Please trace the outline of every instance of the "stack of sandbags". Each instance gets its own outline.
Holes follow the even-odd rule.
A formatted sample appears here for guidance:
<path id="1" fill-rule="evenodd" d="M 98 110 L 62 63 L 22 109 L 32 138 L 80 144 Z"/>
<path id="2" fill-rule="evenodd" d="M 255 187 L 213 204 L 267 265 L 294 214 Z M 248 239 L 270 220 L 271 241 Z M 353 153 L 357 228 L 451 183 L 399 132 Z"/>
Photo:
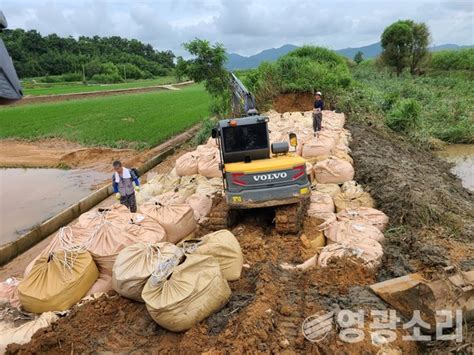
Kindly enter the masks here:
<path id="1" fill-rule="evenodd" d="M 198 185 L 197 185 L 195 193 L 201 195 L 205 195 L 211 197 L 218 193 L 223 191 L 223 183 L 222 176 L 219 177 L 203 180 L 198 181 Z"/>
<path id="2" fill-rule="evenodd" d="M 326 267 L 331 259 L 336 258 L 351 257 L 356 257 L 362 260 L 365 266 L 370 267 L 375 267 L 380 265 L 383 254 L 383 250 L 381 244 L 375 240 L 368 238 L 353 238 L 343 243 L 338 243 L 330 244 L 324 247 L 319 255 L 318 260 L 319 266 Z"/>
<path id="3" fill-rule="evenodd" d="M 146 215 L 137 213 L 131 215 L 127 225 L 126 226 L 126 231 L 135 237 L 136 241 L 148 243 L 156 243 L 161 242 L 166 240 L 166 231 L 157 221 Z"/>
<path id="4" fill-rule="evenodd" d="M 198 173 L 203 176 L 208 178 L 221 177 L 222 173 L 219 167 L 220 163 L 219 148 L 203 148 L 199 150 L 198 165 Z"/>
<path id="5" fill-rule="evenodd" d="M 350 163 L 344 160 L 340 159 L 336 157 L 331 157 L 327 159 L 317 163 L 313 166 L 313 170 L 315 175 L 316 182 L 325 184 L 329 183 L 342 184 L 347 181 L 353 180 L 354 176 L 354 169 Z"/>
<path id="6" fill-rule="evenodd" d="M 388 216 L 381 211 L 373 208 L 367 207 L 359 207 L 352 209 L 348 208 L 338 212 L 336 216 L 339 221 L 352 221 L 358 223 L 368 224 L 373 226 L 377 228 L 381 231 L 385 229 L 389 221 Z"/>
<path id="7" fill-rule="evenodd" d="M 336 208 L 337 212 L 341 211 L 348 208 L 353 209 L 360 207 L 369 207 L 374 208 L 374 202 L 372 198 L 369 193 L 365 192 L 353 192 L 347 191 L 349 192 L 342 192 L 334 197 L 334 201 Z"/>
<path id="8" fill-rule="evenodd" d="M 114 264 L 111 282 L 113 289 L 121 295 L 128 298 L 138 301 L 143 302 L 141 295 L 143 288 L 155 269 L 160 267 L 161 264 L 174 257 L 178 258 L 182 256 L 182 250 L 175 245 L 170 243 L 165 242 L 156 244 L 142 243 L 138 243 L 130 246 L 122 250 L 117 257 Z"/>
<path id="9" fill-rule="evenodd" d="M 30 273 L 22 280 L 18 286 L 18 293 L 21 304 L 25 310 L 35 313 L 40 313 L 50 311 L 63 311 L 68 309 L 86 295 L 87 292 L 98 278 L 99 272 L 89 252 L 81 252 L 77 253 L 60 250 L 39 258 L 35 263 Z"/>
<path id="10" fill-rule="evenodd" d="M 11 307 L 18 308 L 20 307 L 20 303 L 18 293 L 18 286 L 20 281 L 15 278 L 9 278 L 3 282 L 0 282 L 0 305 L 10 305 Z"/>
<path id="11" fill-rule="evenodd" d="M 197 152 L 190 152 L 183 154 L 181 157 L 176 160 L 175 168 L 176 170 L 176 174 L 179 176 L 184 176 L 193 175 L 198 173 L 198 157 L 196 153 Z"/>
<path id="12" fill-rule="evenodd" d="M 377 228 L 372 225 L 368 224 L 359 223 L 349 220 L 339 221 L 331 224 L 324 232 L 327 239 L 333 242 L 342 243 L 354 238 L 366 238 L 374 240 L 381 242 L 384 240 L 384 236 L 382 232 Z"/>
<path id="13" fill-rule="evenodd" d="M 136 195 L 137 203 L 141 204 L 156 196 L 167 192 L 172 191 L 180 184 L 181 179 L 182 178 L 175 173 L 172 172 L 167 174 L 157 174 L 145 184 L 142 185 L 139 192 Z"/>
<path id="14" fill-rule="evenodd" d="M 167 277 L 157 281 L 153 276 L 147 282 L 142 293 L 142 297 L 151 316 L 159 325 L 171 331 L 180 332 L 189 329 L 223 307 L 227 302 L 231 294 L 231 291 L 216 259 L 211 256 L 196 254 L 187 254 L 182 263 L 174 267 Z"/>
<path id="15" fill-rule="evenodd" d="M 141 208 L 141 212 L 157 221 L 166 231 L 166 241 L 175 244 L 185 238 L 192 236 L 197 226 L 194 217 L 194 210 L 187 204 L 177 204 L 173 203 L 165 204 L 151 201 L 144 204 Z"/>
<path id="16" fill-rule="evenodd" d="M 229 281 L 237 280 L 240 278 L 243 262 L 243 257 L 240 245 L 235 236 L 229 230 L 220 230 L 213 233 L 208 234 L 198 239 L 187 240 L 182 242 L 179 246 L 181 246 L 186 254 L 194 254 L 209 255 L 215 257 L 219 264 L 225 278 Z"/>

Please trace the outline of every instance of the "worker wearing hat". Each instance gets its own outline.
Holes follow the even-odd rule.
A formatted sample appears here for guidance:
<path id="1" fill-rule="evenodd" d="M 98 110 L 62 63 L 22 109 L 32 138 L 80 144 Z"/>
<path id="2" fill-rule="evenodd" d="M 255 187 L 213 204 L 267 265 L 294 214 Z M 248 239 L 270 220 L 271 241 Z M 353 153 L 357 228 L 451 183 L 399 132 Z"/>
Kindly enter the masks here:
<path id="1" fill-rule="evenodd" d="M 324 103 L 321 97 L 323 95 L 319 91 L 315 93 L 315 97 L 313 113 L 313 122 L 314 136 L 317 136 L 318 132 L 321 131 L 322 117 L 322 112 L 324 108 Z"/>

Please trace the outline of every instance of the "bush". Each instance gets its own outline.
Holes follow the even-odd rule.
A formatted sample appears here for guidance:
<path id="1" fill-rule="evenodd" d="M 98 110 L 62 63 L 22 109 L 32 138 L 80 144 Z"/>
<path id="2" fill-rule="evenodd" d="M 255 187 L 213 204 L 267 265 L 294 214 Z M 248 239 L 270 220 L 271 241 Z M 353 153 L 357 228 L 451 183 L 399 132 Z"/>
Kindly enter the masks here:
<path id="1" fill-rule="evenodd" d="M 135 65 L 130 63 L 126 63 L 124 64 L 119 64 L 119 69 L 120 67 L 122 71 L 121 73 L 124 79 L 141 79 L 146 77 L 145 73 L 138 67 Z"/>
<path id="2" fill-rule="evenodd" d="M 389 127 L 395 131 L 400 132 L 407 133 L 415 131 L 419 128 L 420 124 L 420 116 L 421 108 L 417 101 L 413 99 L 403 99 L 397 103 L 392 111 L 387 115 L 386 119 L 386 123 Z"/>
<path id="3" fill-rule="evenodd" d="M 449 50 L 441 51 L 433 53 L 429 66 L 431 69 L 438 70 L 474 70 L 474 48 L 468 48 L 455 51 L 453 50 Z"/>
<path id="4" fill-rule="evenodd" d="M 322 91 L 326 100 L 330 102 L 335 102 L 337 96 L 352 85 L 352 77 L 349 69 L 347 60 L 335 52 L 321 47 L 303 46 L 281 57 L 275 63 L 262 63 L 259 67 L 256 73 L 252 73 L 248 75 L 245 81 L 249 83 L 250 88 L 256 95 L 258 103 L 260 107 L 266 107 L 273 98 L 280 93 L 295 92 L 307 92 Z"/>
<path id="5" fill-rule="evenodd" d="M 67 74 L 63 74 L 62 77 L 64 82 L 73 82 L 82 81 L 83 79 L 82 74 L 80 73 L 65 73 Z"/>
<path id="6" fill-rule="evenodd" d="M 211 133 L 212 129 L 216 127 L 217 121 L 215 118 L 206 118 L 202 121 L 202 125 L 201 127 L 194 138 L 194 143 L 197 145 L 203 144 L 211 137 Z"/>
<path id="7" fill-rule="evenodd" d="M 110 84 L 113 83 L 118 83 L 123 81 L 121 76 L 117 73 L 113 73 L 115 74 L 96 74 L 91 78 L 93 82 Z"/>

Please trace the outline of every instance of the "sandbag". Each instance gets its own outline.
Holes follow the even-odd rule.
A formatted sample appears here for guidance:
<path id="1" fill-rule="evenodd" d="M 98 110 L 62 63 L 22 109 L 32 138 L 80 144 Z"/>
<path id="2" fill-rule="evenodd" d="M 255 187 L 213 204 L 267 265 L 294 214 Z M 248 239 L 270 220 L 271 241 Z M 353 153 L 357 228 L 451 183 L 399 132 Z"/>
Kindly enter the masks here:
<path id="1" fill-rule="evenodd" d="M 156 243 L 161 242 L 166 240 L 166 232 L 164 228 L 155 220 L 149 216 L 139 213 L 135 213 L 131 215 L 126 228 L 126 231 L 133 236 L 136 242 Z"/>
<path id="2" fill-rule="evenodd" d="M 336 211 L 338 212 L 348 208 L 353 209 L 360 207 L 369 207 L 374 208 L 374 202 L 369 193 L 365 192 L 342 192 L 334 197 L 334 202 L 336 207 Z"/>
<path id="3" fill-rule="evenodd" d="M 207 180 L 205 177 L 195 174 L 197 175 L 193 175 L 187 176 L 182 177 L 180 185 L 175 189 L 176 193 L 177 193 L 182 196 L 186 199 L 190 196 L 195 193 L 198 183 Z"/>
<path id="4" fill-rule="evenodd" d="M 312 215 L 316 214 L 320 212 L 334 212 L 335 208 L 334 203 L 332 197 L 328 194 L 312 191 L 310 198 L 310 204 L 308 210 L 308 215 Z"/>
<path id="5" fill-rule="evenodd" d="M 323 248 L 318 258 L 318 264 L 322 267 L 326 267 L 331 259 L 345 257 L 357 257 L 363 261 L 364 265 L 370 268 L 376 267 L 380 265 L 383 254 L 383 250 L 381 244 L 373 239 L 363 238 L 354 238 L 344 243 L 336 243 L 328 245 Z"/>
<path id="6" fill-rule="evenodd" d="M 318 138 L 314 137 L 302 144 L 302 151 L 301 155 L 305 158 L 315 157 L 325 155 L 330 155 L 331 151 L 334 146 L 334 140 L 330 138 L 321 136 Z"/>
<path id="7" fill-rule="evenodd" d="M 186 197 L 174 191 L 171 191 L 164 193 L 153 198 L 146 203 L 142 205 L 141 210 L 142 211 L 144 207 L 155 204 L 167 205 L 176 204 L 181 204 L 185 203 L 186 199 Z"/>
<path id="8" fill-rule="evenodd" d="M 367 224 L 359 223 L 349 220 L 345 221 L 341 221 L 333 223 L 324 231 L 326 238 L 334 242 L 342 243 L 355 237 L 360 238 L 366 238 L 374 240 L 381 242 L 384 240 L 384 236 L 382 232 L 377 228 L 371 225 Z"/>
<path id="9" fill-rule="evenodd" d="M 216 178 L 206 179 L 206 181 L 199 181 L 197 186 L 196 189 L 195 193 L 201 195 L 206 195 L 210 197 L 222 191 L 223 191 L 223 183 L 222 176 Z"/>
<path id="10" fill-rule="evenodd" d="M 36 319 L 28 322 L 18 327 L 13 328 L 5 330 L 0 332 L 0 354 L 4 354 L 6 349 L 9 344 L 19 344 L 21 345 L 30 342 L 32 337 L 39 329 L 47 327 L 57 320 L 59 317 L 52 312 L 45 312 Z"/>
<path id="11" fill-rule="evenodd" d="M 352 180 L 350 181 L 348 181 L 342 184 L 341 188 L 341 192 L 358 193 L 360 193 L 364 191 L 361 185 L 359 185 L 356 181 Z"/>
<path id="12" fill-rule="evenodd" d="M 89 290 L 86 295 L 88 296 L 100 293 L 106 293 L 111 290 L 112 290 L 112 276 L 108 274 L 99 274 L 98 278 Z"/>
<path id="13" fill-rule="evenodd" d="M 333 153 L 333 156 L 346 161 L 350 163 L 352 165 L 354 165 L 354 162 L 352 157 L 347 153 L 339 151 L 337 151 Z"/>
<path id="14" fill-rule="evenodd" d="M 88 243 L 91 237 L 91 233 L 77 224 L 72 226 L 67 226 L 60 228 L 58 232 L 54 236 L 47 246 L 29 263 L 25 269 L 24 274 L 25 278 L 31 270 L 36 261 L 41 257 L 47 255 L 52 252 L 60 249 L 64 250 L 73 251 L 86 251 Z"/>
<path id="15" fill-rule="evenodd" d="M 198 166 L 197 153 L 195 152 L 190 152 L 183 154 L 181 157 L 176 160 L 175 168 L 176 170 L 176 174 L 179 176 L 184 176 L 196 174 L 198 173 Z"/>
<path id="16" fill-rule="evenodd" d="M 18 286 L 18 292 L 20 301 L 23 308 L 27 311 L 35 313 L 41 313 L 51 311 L 63 311 L 68 309 L 84 297 L 93 284 L 98 279 L 99 273 L 90 253 L 86 252 L 74 253 L 59 250 L 38 259 L 31 271 L 26 277 Z"/>
<path id="17" fill-rule="evenodd" d="M 385 230 L 389 220 L 388 216 L 383 212 L 373 208 L 367 207 L 359 207 L 354 209 L 345 209 L 337 213 L 336 217 L 340 221 L 345 221 L 349 220 L 358 223 L 369 224 L 377 228 L 381 231 Z"/>
<path id="18" fill-rule="evenodd" d="M 344 160 L 340 159 L 336 157 L 331 157 L 314 165 L 313 168 L 315 175 L 316 181 L 319 183 L 332 183 L 341 184 L 347 181 L 353 180 L 354 176 L 354 169 L 350 163 Z"/>
<path id="19" fill-rule="evenodd" d="M 8 279 L 0 283 L 0 305 L 10 305 L 11 307 L 18 308 L 20 307 L 20 303 L 18 293 L 18 287 L 20 280 L 13 278 L 8 278 Z"/>
<path id="20" fill-rule="evenodd" d="M 210 212 L 212 207 L 212 199 L 206 195 L 194 194 L 186 199 L 186 203 L 193 209 L 194 215 L 195 220 L 201 223 L 206 219 Z"/>
<path id="21" fill-rule="evenodd" d="M 132 214 L 127 207 L 121 204 L 117 203 L 113 205 L 105 208 L 96 208 L 84 213 L 80 215 L 78 219 L 77 226 L 84 228 L 88 230 L 97 228 L 99 226 L 104 223 L 104 221 L 112 222 L 116 224 L 124 225 L 128 221 Z"/>
<path id="22" fill-rule="evenodd" d="M 198 173 L 201 175 L 209 178 L 220 177 L 222 176 L 222 172 L 219 168 L 220 163 L 219 152 L 217 148 L 209 148 L 202 151 L 198 158 Z"/>
<path id="23" fill-rule="evenodd" d="M 334 197 L 341 192 L 341 190 L 339 186 L 340 185 L 328 183 L 330 184 L 324 184 L 319 183 L 315 184 L 311 187 L 312 191 L 328 194 L 332 197 Z"/>
<path id="24" fill-rule="evenodd" d="M 231 291 L 216 259 L 211 256 L 196 254 L 186 255 L 184 262 L 175 267 L 169 276 L 155 286 L 151 277 L 147 282 L 142 293 L 142 297 L 151 316 L 159 325 L 171 331 L 180 332 L 189 329 L 223 307 L 227 302 L 231 294 Z"/>
<path id="25" fill-rule="evenodd" d="M 229 281 L 239 280 L 241 274 L 243 262 L 243 257 L 240 245 L 235 236 L 229 231 L 224 229 L 206 235 L 201 238 L 183 241 L 180 245 L 186 254 L 195 253 L 195 254 L 208 255 L 215 257 L 219 264 L 225 278 Z"/>
<path id="26" fill-rule="evenodd" d="M 166 241 L 176 244 L 181 240 L 187 237 L 195 231 L 196 227 L 196 222 L 194 218 L 194 211 L 188 204 L 176 204 L 164 205 L 157 203 L 149 203 L 142 205 L 141 212 L 156 220 L 166 231 Z"/>
<path id="27" fill-rule="evenodd" d="M 154 244 L 142 243 L 134 244 L 122 250 L 117 257 L 113 270 L 111 281 L 111 286 L 116 292 L 125 297 L 141 302 L 143 302 L 141 295 L 143 288 L 157 266 L 158 263 L 161 263 L 173 257 L 178 257 L 182 256 L 182 250 L 175 245 L 167 242 Z"/>
<path id="28" fill-rule="evenodd" d="M 335 222 L 336 222 L 336 214 L 332 212 L 311 212 L 313 213 L 308 213 L 308 215 L 311 219 L 316 220 L 316 223 L 318 223 L 318 230 L 322 231 L 323 230 L 329 227 L 329 225 Z"/>

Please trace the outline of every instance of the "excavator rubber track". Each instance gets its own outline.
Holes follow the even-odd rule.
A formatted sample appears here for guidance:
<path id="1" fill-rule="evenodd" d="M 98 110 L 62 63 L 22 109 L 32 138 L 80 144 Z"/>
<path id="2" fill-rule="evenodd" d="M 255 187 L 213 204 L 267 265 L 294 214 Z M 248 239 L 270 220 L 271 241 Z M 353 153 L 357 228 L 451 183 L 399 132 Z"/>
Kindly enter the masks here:
<path id="1" fill-rule="evenodd" d="M 306 214 L 309 203 L 309 199 L 304 199 L 297 203 L 286 205 L 279 206 L 275 207 L 275 227 L 277 232 L 281 234 L 298 234 L 302 229 L 303 222 Z"/>
<path id="2" fill-rule="evenodd" d="M 214 197 L 212 206 L 211 211 L 209 215 L 209 220 L 207 225 L 209 229 L 217 231 L 217 230 L 230 228 L 237 224 L 238 220 L 238 211 L 230 209 L 226 202 L 225 198 L 220 195 Z"/>

